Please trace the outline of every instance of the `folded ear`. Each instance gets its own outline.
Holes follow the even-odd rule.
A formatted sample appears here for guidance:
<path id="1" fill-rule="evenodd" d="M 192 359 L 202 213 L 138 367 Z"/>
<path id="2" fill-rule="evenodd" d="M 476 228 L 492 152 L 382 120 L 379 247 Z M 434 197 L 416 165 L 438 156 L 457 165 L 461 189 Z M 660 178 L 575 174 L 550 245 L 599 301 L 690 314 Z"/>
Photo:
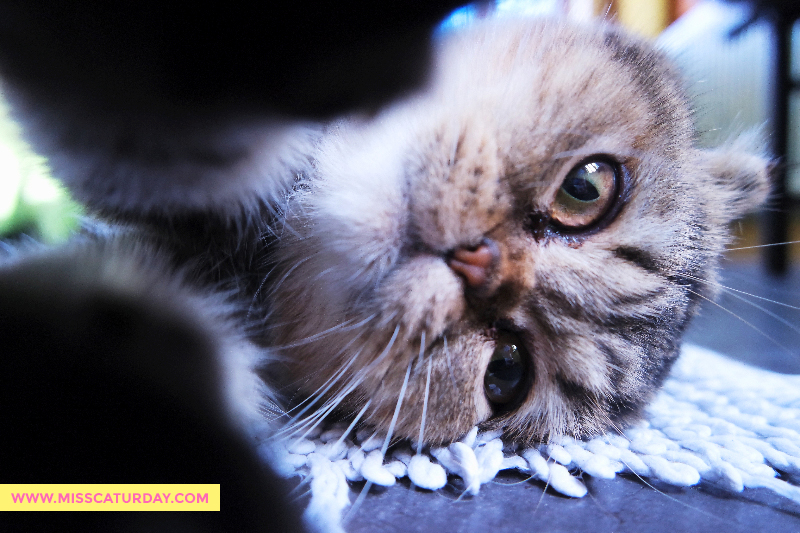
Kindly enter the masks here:
<path id="1" fill-rule="evenodd" d="M 719 222 L 726 223 L 760 207 L 766 200 L 770 192 L 770 180 L 769 176 L 774 164 L 762 151 L 754 150 L 754 136 L 744 135 L 720 147 L 701 151 L 702 162 L 719 194 L 715 214 L 720 218 Z"/>

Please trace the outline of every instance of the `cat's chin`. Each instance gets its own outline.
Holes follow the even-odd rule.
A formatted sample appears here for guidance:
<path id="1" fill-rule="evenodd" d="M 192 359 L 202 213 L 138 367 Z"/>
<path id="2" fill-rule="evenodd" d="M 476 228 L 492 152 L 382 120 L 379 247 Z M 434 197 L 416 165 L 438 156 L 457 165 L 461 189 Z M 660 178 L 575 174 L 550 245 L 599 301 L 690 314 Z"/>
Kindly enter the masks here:
<path id="1" fill-rule="evenodd" d="M 399 326 L 394 329 L 388 327 L 379 332 L 365 328 L 359 333 L 349 332 L 352 338 L 367 337 L 368 341 L 357 349 L 352 342 L 346 343 L 338 352 L 348 354 L 333 363 L 323 361 L 322 357 L 338 351 L 332 348 L 337 340 L 329 338 L 328 342 L 314 343 L 316 349 L 288 355 L 284 374 L 278 381 L 301 387 L 291 412 L 326 413 L 329 418 L 356 418 L 379 434 L 391 433 L 395 438 L 419 441 L 421 428 L 423 443 L 431 445 L 440 445 L 457 440 L 477 425 L 489 429 L 501 429 L 510 424 L 518 426 L 527 424 L 531 415 L 518 412 L 533 394 L 534 376 L 530 350 L 523 341 L 524 334 L 513 329 L 508 320 L 483 322 L 474 317 L 461 316 L 451 322 L 438 336 L 419 334 L 415 337 L 406 337 Z M 312 352 L 316 354 L 314 366 L 308 364 Z M 294 344 L 302 344 L 302 339 L 295 339 Z"/>

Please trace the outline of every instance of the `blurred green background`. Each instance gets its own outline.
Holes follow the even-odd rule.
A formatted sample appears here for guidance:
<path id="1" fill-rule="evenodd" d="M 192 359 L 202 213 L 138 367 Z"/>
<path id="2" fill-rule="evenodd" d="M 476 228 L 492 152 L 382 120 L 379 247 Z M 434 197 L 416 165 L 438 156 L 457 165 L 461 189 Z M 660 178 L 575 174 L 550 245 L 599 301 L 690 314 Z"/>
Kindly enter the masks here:
<path id="1" fill-rule="evenodd" d="M 78 204 L 71 199 L 63 187 L 51 177 L 45 159 L 34 153 L 21 137 L 19 126 L 11 119 L 7 103 L 0 92 L 0 240 L 16 240 L 25 236 L 47 243 L 56 243 L 64 240 L 76 229 L 82 212 Z"/>

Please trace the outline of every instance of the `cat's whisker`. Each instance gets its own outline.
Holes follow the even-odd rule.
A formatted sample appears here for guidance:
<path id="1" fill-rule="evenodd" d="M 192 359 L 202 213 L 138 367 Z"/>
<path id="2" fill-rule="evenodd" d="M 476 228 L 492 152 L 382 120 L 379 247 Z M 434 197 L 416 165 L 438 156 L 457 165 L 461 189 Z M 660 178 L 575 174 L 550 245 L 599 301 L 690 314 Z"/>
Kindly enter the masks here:
<path id="1" fill-rule="evenodd" d="M 644 484 L 655 492 L 668 498 L 692 510 L 699 512 L 708 516 L 733 523 L 733 522 L 727 520 L 681 501 L 659 490 L 650 483 L 642 476 L 637 473 L 623 460 L 619 459 L 620 462 L 635 476 Z M 623 429 L 616 423 L 609 419 L 608 421 L 609 427 L 615 430 L 618 434 L 629 442 L 631 442 L 624 433 Z"/>
<path id="2" fill-rule="evenodd" d="M 322 394 L 313 399 L 314 401 L 292 418 L 292 419 L 277 435 L 283 436 L 289 434 L 287 438 L 290 438 L 304 429 L 310 427 L 301 438 L 303 438 L 339 406 L 342 401 L 357 387 L 357 383 L 350 385 L 346 385 L 332 397 L 327 399 L 311 416 L 302 419 L 302 415 L 309 410 L 318 399 L 324 397 Z M 341 371 L 331 386 L 342 376 L 346 374 L 346 371 Z"/>
<path id="3" fill-rule="evenodd" d="M 727 248 L 726 251 L 734 251 L 752 249 L 770 247 L 777 246 L 781 246 L 800 243 L 800 240 L 793 241 L 789 241 L 778 243 L 772 243 L 757 245 L 741 247 L 731 248 Z"/>
<path id="4" fill-rule="evenodd" d="M 358 356 L 362 350 L 359 350 L 351 359 L 347 366 L 339 371 L 335 380 L 332 381 L 325 391 L 315 398 L 313 402 L 305 407 L 301 412 L 294 416 L 291 422 L 280 432 L 281 434 L 290 433 L 289 438 L 300 431 L 304 428 L 313 423 L 309 430 L 300 438 L 303 438 L 321 422 L 360 384 L 360 380 L 352 379 L 333 396 L 324 402 L 313 415 L 304 419 L 300 417 L 308 411 L 316 400 L 323 397 L 332 386 L 338 381 L 340 377 L 346 375 L 347 368 Z"/>
<path id="5" fill-rule="evenodd" d="M 286 424 L 284 428 L 275 434 L 276 437 L 282 437 L 291 438 L 296 434 L 310 426 L 310 429 L 303 434 L 302 439 L 312 430 L 329 414 L 339 405 L 336 397 L 326 400 L 313 414 L 302 419 L 300 414 L 294 416 L 290 422 Z M 303 413 L 307 410 L 306 408 Z"/>
<path id="6" fill-rule="evenodd" d="M 691 510 L 692 510 L 710 517 L 731 524 L 738 524 L 735 522 L 709 512 L 697 507 L 693 506 L 670 495 L 660 490 L 653 485 L 644 477 L 635 472 L 623 459 L 618 460 L 641 482 L 656 493 Z"/>
<path id="7" fill-rule="evenodd" d="M 777 305 L 796 310 L 800 310 L 800 307 L 788 304 L 753 294 L 726 286 L 718 282 L 714 282 L 686 274 L 676 273 L 675 275 L 701 282 L 723 289 L 729 292 L 734 292 L 742 294 Z"/>
<path id="8" fill-rule="evenodd" d="M 353 355 L 347 363 L 335 373 L 305 400 L 285 412 L 288 414 L 306 404 L 307 404 L 297 415 L 293 416 L 293 421 L 302 417 L 319 399 L 324 397 L 327 393 L 347 371 L 361 353 L 361 349 Z"/>
<path id="9" fill-rule="evenodd" d="M 686 290 L 709 302 L 735 317 L 749 326 L 774 344 L 787 352 L 787 353 L 792 354 L 793 352 L 789 349 L 778 342 L 772 337 L 748 321 L 721 305 L 709 298 L 697 292 L 687 288 Z"/>
<path id="10" fill-rule="evenodd" d="M 302 478 L 296 486 L 288 492 L 288 496 L 296 495 L 300 490 L 311 482 L 311 476 L 307 476 Z M 299 495 L 302 496 L 308 494 L 308 490 Z"/>
<path id="11" fill-rule="evenodd" d="M 262 243 L 266 244 L 270 239 L 277 236 L 274 229 L 271 224 L 266 224 L 259 232 L 258 237 Z"/>
<path id="12" fill-rule="evenodd" d="M 297 427 L 306 427 L 311 421 L 315 421 L 302 438 L 309 433 L 329 414 L 340 405 L 343 400 L 356 389 L 371 372 L 377 366 L 388 356 L 400 330 L 400 325 L 397 325 L 389 342 L 380 355 L 373 361 L 358 371 L 333 397 L 328 400 L 320 407 L 318 411 L 306 419 L 300 421 L 294 426 L 285 430 L 280 432 L 282 434 L 291 431 L 293 435 L 302 430 Z M 342 376 L 346 372 L 341 372 Z M 364 349 L 362 348 L 358 353 Z"/>
<path id="13" fill-rule="evenodd" d="M 388 356 L 400 330 L 400 325 L 397 325 L 389 342 L 380 355 L 370 363 L 363 367 L 356 373 L 351 378 L 348 382 L 348 385 L 341 391 L 337 394 L 342 394 L 345 396 L 351 392 L 362 383 L 365 378 Z"/>
<path id="14" fill-rule="evenodd" d="M 288 232 L 292 234 L 295 238 L 301 238 L 300 233 L 293 229 L 291 224 L 289 222 L 289 217 L 285 215 L 282 219 L 283 223 L 281 227 L 281 233 L 280 237 L 283 237 L 283 232 L 288 230 Z"/>
<path id="15" fill-rule="evenodd" d="M 287 327 L 299 324 L 304 323 L 304 321 L 300 319 L 295 319 L 291 320 L 287 320 L 282 322 L 275 321 L 271 321 L 262 325 L 259 325 L 260 331 L 264 331 L 279 330 L 287 328 Z M 271 348 L 275 348 L 272 345 Z"/>
<path id="16" fill-rule="evenodd" d="M 251 299 L 251 302 L 246 315 L 246 320 L 249 320 L 254 307 L 256 306 L 259 297 L 263 288 L 272 274 L 276 267 L 274 266 L 263 276 L 262 280 Z"/>
<path id="17" fill-rule="evenodd" d="M 532 517 L 536 515 L 537 511 L 543 500 L 546 493 L 546 491 L 550 484 L 551 476 L 548 468 L 548 477 L 545 483 L 545 487 L 543 488 L 542 493 L 532 514 Z"/>
<path id="18" fill-rule="evenodd" d="M 622 428 L 615 422 L 612 419 L 608 418 L 608 425 L 617 432 L 621 436 L 625 437 Z"/>
<path id="19" fill-rule="evenodd" d="M 423 402 L 423 406 L 417 450 L 417 454 L 420 454 L 423 447 L 424 439 L 424 432 L 426 421 L 427 411 L 429 396 L 429 390 L 432 367 L 432 358 L 428 357 L 428 365 L 424 397 Z"/>
<path id="20" fill-rule="evenodd" d="M 739 293 L 785 307 L 796 310 L 800 310 L 800 307 L 794 306 L 777 301 L 755 295 L 742 291 L 724 286 L 720 284 L 708 282 L 699 278 L 684 276 L 698 281 L 708 283 L 721 288 L 731 296 L 763 312 L 797 333 L 800 334 L 800 328 L 790 322 L 784 318 L 769 310 L 735 293 Z"/>
<path id="21" fill-rule="evenodd" d="M 677 275 L 714 286 L 719 288 L 731 296 L 755 308 L 778 321 L 797 333 L 800 334 L 800 328 L 777 314 L 737 294 L 741 294 L 794 310 L 800 310 L 800 307 L 795 306 L 778 301 L 763 297 L 723 285 L 717 282 L 713 282 L 697 277 L 684 274 L 677 274 Z M 766 337 L 777 346 L 781 348 L 789 354 L 794 355 L 792 351 L 782 345 L 770 336 L 723 306 L 715 302 L 711 302 L 718 307 L 735 316 Z"/>
<path id="22" fill-rule="evenodd" d="M 396 319 L 399 313 L 399 311 L 395 310 L 396 311 L 392 311 L 389 315 L 383 316 L 380 318 L 379 325 L 387 327 Z"/>
<path id="23" fill-rule="evenodd" d="M 334 449 L 338 447 L 351 432 L 362 417 L 366 412 L 370 405 L 372 401 L 370 398 L 358 413 L 353 420 L 348 426 L 342 435 L 337 441 L 334 446 Z"/>
<path id="24" fill-rule="evenodd" d="M 307 437 L 335 408 L 339 404 L 331 403 L 326 403 L 320 409 L 310 416 L 300 421 L 293 425 L 288 425 L 281 430 L 275 433 L 271 438 L 273 440 L 288 439 L 292 439 L 302 431 L 306 431 L 296 440 L 301 440 Z"/>
<path id="25" fill-rule="evenodd" d="M 352 325 L 348 325 L 349 321 L 351 323 L 356 319 L 348 319 L 328 329 L 287 344 L 270 347 L 274 350 L 283 350 L 305 345 L 318 341 L 331 334 L 345 332 L 361 328 L 375 318 L 376 314 L 373 314 L 360 321 Z"/>
<path id="26" fill-rule="evenodd" d="M 410 375 L 412 363 L 410 362 L 407 368 L 402 386 L 401 387 L 398 399 L 393 416 L 387 431 L 387 435 L 381 449 L 381 454 L 384 458 L 389 446 L 404 398 Z"/>
<path id="27" fill-rule="evenodd" d="M 307 380 L 308 377 L 316 375 L 322 372 L 325 368 L 334 364 L 332 361 L 323 367 L 311 372 L 304 378 L 299 377 L 295 380 L 285 384 L 278 390 L 281 391 L 288 390 L 293 391 L 299 388 L 299 384 Z M 335 376 L 331 376 L 313 393 L 309 394 L 307 399 L 292 408 L 293 409 L 297 408 L 314 397 L 330 380 L 335 378 Z M 287 361 L 291 360 L 290 356 L 285 358 L 276 358 L 277 361 Z M 341 354 L 343 350 L 340 350 L 335 356 Z M 340 373 L 341 369 L 334 372 L 336 373 Z M 357 353 L 351 357 L 357 357 L 358 353 Z M 353 343 L 348 341 L 348 346 Z"/>
<path id="28" fill-rule="evenodd" d="M 286 438 L 290 438 L 301 431 L 304 428 L 309 427 L 306 431 L 299 439 L 303 439 L 321 423 L 325 420 L 325 418 L 335 410 L 348 395 L 356 389 L 360 382 L 350 384 L 337 393 L 334 397 L 328 400 L 311 416 L 298 422 L 295 426 L 285 428 L 280 434 L 283 435 L 290 433 Z"/>
<path id="29" fill-rule="evenodd" d="M 525 484 L 534 479 L 533 475 L 529 475 L 529 476 L 519 481 L 513 482 L 500 482 L 496 480 L 496 478 L 491 481 L 492 484 L 500 485 L 505 486 L 513 486 Z"/>
<path id="30" fill-rule="evenodd" d="M 623 373 L 625 372 L 625 369 L 606 360 L 604 363 L 606 367 L 617 371 Z"/>
<path id="31" fill-rule="evenodd" d="M 370 260 L 367 260 L 367 265 L 363 266 L 358 269 L 344 281 L 348 284 L 350 284 L 362 278 L 364 272 L 368 270 L 372 263 Z"/>
<path id="32" fill-rule="evenodd" d="M 384 459 L 388 449 L 405 395 L 413 361 L 409 362 L 393 415 L 387 431 L 387 435 L 381 448 L 381 455 Z M 367 481 L 364 487 L 345 518 L 343 523 L 347 523 L 360 506 L 372 485 L 372 481 Z"/>
<path id="33" fill-rule="evenodd" d="M 315 281 L 319 281 L 323 279 L 327 274 L 336 270 L 334 267 L 329 267 L 319 272 L 319 273 L 314 276 L 313 280 Z"/>
<path id="34" fill-rule="evenodd" d="M 399 334 L 400 330 L 400 325 L 398 324 L 395 328 L 391 337 L 386 347 L 380 355 L 371 363 L 366 367 L 361 370 L 367 372 L 371 371 L 373 367 L 378 365 L 382 360 L 386 358 L 394 344 Z"/>
<path id="35" fill-rule="evenodd" d="M 363 368 L 352 377 L 348 382 L 348 384 L 339 391 L 334 399 L 337 403 L 340 402 L 358 388 L 375 367 L 377 366 L 378 360 L 377 360 Z"/>
<path id="36" fill-rule="evenodd" d="M 300 494 L 298 494 L 294 497 L 290 499 L 290 503 L 295 504 L 304 498 L 311 494 L 311 489 L 310 489 Z M 288 496 L 292 496 L 291 492 Z"/>
<path id="37" fill-rule="evenodd" d="M 468 491 L 468 489 L 466 489 L 461 492 L 461 493 L 456 499 L 453 503 L 459 503 L 467 493 Z"/>
<path id="38" fill-rule="evenodd" d="M 418 360 L 418 367 L 421 367 L 422 363 L 423 363 L 425 346 L 425 333 L 424 329 L 421 333 L 420 348 Z"/>
<path id="39" fill-rule="evenodd" d="M 385 257 L 377 256 L 372 256 L 370 257 L 365 257 L 364 261 L 366 264 L 357 270 L 345 280 L 347 284 L 351 284 L 355 282 L 359 282 L 365 284 L 371 279 L 376 283 L 378 283 L 382 273 L 386 270 L 388 265 Z"/>
<path id="40" fill-rule="evenodd" d="M 270 289 L 269 295 L 273 296 L 289 276 L 298 268 L 303 264 L 310 260 L 314 256 L 309 256 L 295 262 L 295 264 L 285 272 L 281 279 L 276 282 Z"/>

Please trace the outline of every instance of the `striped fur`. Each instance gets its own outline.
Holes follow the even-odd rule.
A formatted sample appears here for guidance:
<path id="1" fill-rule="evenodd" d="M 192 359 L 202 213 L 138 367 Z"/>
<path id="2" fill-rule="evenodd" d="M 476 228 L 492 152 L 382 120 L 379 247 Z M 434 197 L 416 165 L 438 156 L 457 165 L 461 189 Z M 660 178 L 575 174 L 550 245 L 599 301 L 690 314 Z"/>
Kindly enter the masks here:
<path id="1" fill-rule="evenodd" d="M 611 26 L 572 26 L 560 21 L 489 21 L 441 39 L 431 86 L 371 119 L 356 118 L 329 126 L 309 173 L 300 179 L 287 206 L 286 225 L 276 257 L 267 265 L 271 319 L 277 325 L 266 336 L 283 363 L 274 370 L 288 395 L 297 390 L 333 412 L 358 412 L 369 400 L 366 421 L 387 430 L 409 364 L 412 369 L 395 434 L 416 439 L 420 429 L 428 361 L 433 364 L 424 440 L 438 444 L 458 437 L 476 424 L 505 428 L 507 435 L 529 442 L 557 434 L 587 436 L 632 421 L 657 390 L 678 353 L 681 337 L 701 298 L 710 298 L 720 255 L 729 239 L 727 223 L 763 201 L 767 187 L 767 161 L 736 146 L 706 152 L 695 147 L 691 113 L 678 74 L 661 52 Z M 566 173 L 580 160 L 597 153 L 612 158 L 624 169 L 619 201 L 608 221 L 579 234 L 559 231 L 546 221 L 550 203 Z M 494 412 L 484 393 L 483 377 L 495 345 L 490 331 L 499 324 L 517 333 L 529 353 L 530 386 L 519 406 Z M 455 247 L 475 245 L 487 236 L 499 244 L 500 260 L 483 294 L 465 292 L 464 281 L 447 266 L 446 257 Z"/>

